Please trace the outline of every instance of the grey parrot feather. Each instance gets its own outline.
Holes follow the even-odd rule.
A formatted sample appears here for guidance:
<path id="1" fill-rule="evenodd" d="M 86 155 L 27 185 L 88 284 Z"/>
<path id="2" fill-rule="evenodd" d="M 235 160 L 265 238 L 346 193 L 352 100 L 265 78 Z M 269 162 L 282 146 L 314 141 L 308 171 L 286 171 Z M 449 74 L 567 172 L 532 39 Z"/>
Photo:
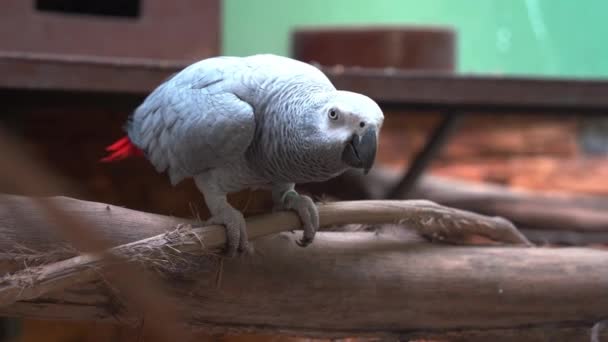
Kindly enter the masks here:
<path id="1" fill-rule="evenodd" d="M 131 141 L 145 152 L 148 158 L 159 172 L 167 171 L 173 185 L 187 177 L 201 173 L 208 169 L 221 166 L 237 156 L 244 154 L 253 137 L 255 129 L 255 120 L 252 106 L 235 95 L 234 91 L 243 87 L 234 83 L 234 77 L 225 77 L 233 68 L 230 58 L 220 58 L 213 60 L 206 60 L 195 64 L 175 76 L 156 89 L 136 110 L 130 120 L 127 129 Z"/>

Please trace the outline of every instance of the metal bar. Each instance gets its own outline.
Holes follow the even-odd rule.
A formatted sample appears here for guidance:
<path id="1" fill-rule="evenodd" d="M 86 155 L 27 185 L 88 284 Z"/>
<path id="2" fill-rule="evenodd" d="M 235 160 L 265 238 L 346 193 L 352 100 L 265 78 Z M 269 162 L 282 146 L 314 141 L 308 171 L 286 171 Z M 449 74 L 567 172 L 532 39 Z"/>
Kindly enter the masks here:
<path id="1" fill-rule="evenodd" d="M 406 198 L 431 162 L 440 152 L 442 148 L 448 140 L 452 133 L 456 128 L 461 119 L 462 114 L 453 112 L 448 112 L 440 123 L 435 129 L 420 152 L 416 156 L 414 160 L 406 173 L 396 185 L 389 191 L 385 197 L 391 199 Z"/>

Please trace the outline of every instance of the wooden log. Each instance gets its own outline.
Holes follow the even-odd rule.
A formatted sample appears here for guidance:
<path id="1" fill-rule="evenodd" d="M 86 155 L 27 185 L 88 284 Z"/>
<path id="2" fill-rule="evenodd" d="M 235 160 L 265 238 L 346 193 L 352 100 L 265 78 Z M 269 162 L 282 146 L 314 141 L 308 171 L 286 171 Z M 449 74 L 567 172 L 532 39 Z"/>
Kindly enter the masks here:
<path id="1" fill-rule="evenodd" d="M 171 262 L 178 266 L 160 270 L 168 295 L 174 299 L 183 322 L 191 328 L 204 327 L 213 331 L 268 331 L 320 336 L 372 335 L 401 336 L 451 330 L 524 329 L 544 329 L 548 327 L 590 328 L 608 312 L 608 273 L 604 271 L 608 256 L 605 251 L 581 248 L 461 247 L 430 244 L 387 233 L 367 232 L 320 232 L 312 246 L 301 248 L 295 245 L 300 233 L 286 232 L 254 240 L 256 254 L 226 261 L 214 255 L 178 253 L 179 258 L 156 260 L 157 264 Z M 74 286 L 2 307 L 0 314 L 31 318 L 133 322 L 146 314 L 129 311 L 121 304 L 124 295 L 102 280 Z M 108 210 L 104 204 L 67 200 L 80 214 L 87 213 L 98 222 L 106 222 L 107 235 L 118 234 L 127 227 L 149 221 L 154 230 L 162 232 L 177 220 L 113 207 Z M 3 228 L 0 238 L 2 248 L 10 247 L 10 239 L 28 242 L 27 234 L 45 232 L 46 225 L 35 230 Z M 47 237 L 24 247 L 45 252 L 62 246 L 61 240 Z M 354 210 L 347 214 L 338 211 L 327 224 L 345 222 L 349 217 L 354 223 L 370 215 L 364 211 Z M 144 239 L 149 234 L 142 224 L 130 233 Z M 292 213 L 278 213 L 280 221 L 298 222 Z M 403 212 L 396 201 L 387 207 L 396 212 Z M 3 259 L 23 254 L 4 250 Z M 17 215 L 19 211 L 5 210 L 2 215 Z M 375 222 L 384 222 L 386 217 L 374 215 Z M 17 222 L 6 218 L 0 222 Z M 146 265 L 151 266 L 155 260 L 149 260 Z M 329 204 L 321 209 L 341 204 Z"/>
<path id="2" fill-rule="evenodd" d="M 530 191 L 493 184 L 466 181 L 434 176 L 424 176 L 409 197 L 429 200 L 446 206 L 504 217 L 512 221 L 526 232 L 528 237 L 537 242 L 562 243 L 567 244 L 608 243 L 608 199 L 601 196 L 556 192 Z M 357 172 L 348 173 L 321 186 L 317 185 L 308 186 L 307 189 L 315 193 L 322 191 L 337 199 L 373 198 L 378 199 L 399 180 L 399 173 L 394 170 L 385 168 L 375 168 L 366 177 Z"/>
<path id="3" fill-rule="evenodd" d="M 529 228 L 589 232 L 608 232 L 608 201 L 605 197 L 566 193 L 518 190 L 510 189 L 504 186 L 460 181 L 434 177 L 422 181 L 414 191 L 414 198 L 425 198 L 445 205 L 483 213 L 489 215 L 498 215 L 506 217 L 520 225 Z"/>
<path id="4" fill-rule="evenodd" d="M 192 326 L 211 328 L 245 330 L 272 330 L 310 335 L 381 334 L 414 331 L 532 327 L 547 325 L 576 325 L 589 328 L 608 313 L 608 275 L 605 266 L 608 261 L 608 253 L 598 250 L 575 248 L 566 249 L 497 247 L 449 247 L 406 241 L 386 234 L 322 232 L 313 246 L 303 249 L 296 246 L 297 234 L 286 233 L 256 240 L 256 255 L 247 258 L 221 261 L 213 257 L 191 257 L 189 272 L 166 275 L 168 292 L 175 298 L 185 322 Z M 0 314 L 13 316 L 52 319 L 128 321 L 138 317 L 137 313 L 124 312 L 119 301 L 120 296 L 98 283 L 80 286 L 2 308 Z"/>
<path id="5" fill-rule="evenodd" d="M 400 222 L 426 236 L 444 235 L 446 239 L 455 238 L 460 234 L 480 234 L 501 242 L 529 244 L 511 223 L 498 217 L 489 217 L 465 211 L 444 207 L 428 201 L 356 201 L 336 203 L 323 203 L 318 206 L 324 226 L 354 223 L 379 224 Z M 85 201 L 59 196 L 47 200 L 68 214 L 79 217 L 92 226 L 99 238 L 111 242 L 113 247 L 172 231 L 179 225 L 187 224 L 200 225 L 201 222 L 174 217 L 141 212 L 103 203 Z M 53 251 L 63 251 L 63 255 L 68 254 L 75 255 L 75 250 L 67 251 L 62 239 L 56 232 L 54 218 L 40 209 L 38 202 L 34 199 L 24 196 L 0 194 L 0 253 L 36 255 Z M 292 212 L 280 215 L 260 216 L 250 220 L 250 229 L 254 235 L 259 225 L 262 233 L 278 232 L 282 230 L 299 228 L 299 220 Z M 283 226 L 284 228 L 263 228 L 264 224 Z M 218 225 L 213 230 L 223 231 Z M 0 271 L 6 271 L 10 269 L 0 267 Z M 222 236 L 216 243 L 221 244 Z"/>
<path id="6" fill-rule="evenodd" d="M 192 228 L 190 224 L 185 225 L 181 223 L 170 232 L 115 247 L 106 253 L 88 253 L 46 265 L 26 268 L 25 270 L 0 278 L 0 305 L 7 305 L 19 300 L 35 299 L 47 293 L 95 280 L 99 277 L 97 269 L 121 260 L 148 263 L 155 258 L 171 266 L 173 256 L 179 258 L 179 254 L 200 251 L 211 254 L 226 243 L 224 229 L 220 226 L 212 226 Z M 320 221 L 322 226 L 331 226 L 355 223 L 375 224 L 400 223 L 396 226 L 407 225 L 424 236 L 441 241 L 463 242 L 469 235 L 481 235 L 497 241 L 531 246 L 528 240 L 509 222 L 500 218 L 492 218 L 440 206 L 427 201 L 360 201 L 323 204 L 319 206 Z M 249 218 L 247 223 L 250 239 L 299 227 L 299 220 L 294 212 L 281 212 Z M 117 217 L 106 204 L 105 210 L 91 219 L 83 219 L 94 227 L 101 227 L 95 222 L 99 216 L 108 216 Z M 61 208 L 65 199 L 46 199 L 51 205 Z M 82 208 L 99 206 L 99 203 L 79 201 Z M 13 197 L 3 198 L 10 206 L 16 207 L 11 201 Z M 68 203 L 75 205 L 68 198 Z M 109 242 L 112 238 L 104 237 Z"/>

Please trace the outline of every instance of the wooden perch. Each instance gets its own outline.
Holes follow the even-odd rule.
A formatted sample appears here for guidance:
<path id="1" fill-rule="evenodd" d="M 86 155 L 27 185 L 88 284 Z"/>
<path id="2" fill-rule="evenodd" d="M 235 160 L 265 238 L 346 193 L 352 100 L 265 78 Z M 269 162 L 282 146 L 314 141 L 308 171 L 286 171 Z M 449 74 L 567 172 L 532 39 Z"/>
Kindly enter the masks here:
<path id="1" fill-rule="evenodd" d="M 590 249 L 550 249 L 511 247 L 460 247 L 429 244 L 386 233 L 360 232 L 320 232 L 314 244 L 303 249 L 294 244 L 299 234 L 289 232 L 255 239 L 255 255 L 228 260 L 204 252 L 223 244 L 224 235 L 221 227 L 175 229 L 183 220 L 133 211 L 104 204 L 56 198 L 67 210 L 104 229 L 104 234 L 118 245 L 114 251 L 159 271 L 165 278 L 168 292 L 179 304 L 180 314 L 188 325 L 226 330 L 270 330 L 323 336 L 383 334 L 401 335 L 465 329 L 512 329 L 524 326 L 531 329 L 563 325 L 589 328 L 608 314 L 608 273 L 604 272 L 608 253 Z M 12 260 L 43 264 L 4 276 L 1 300 L 9 304 L 11 286 L 19 285 L 18 298 L 25 299 L 1 308 L 0 313 L 12 316 L 60 319 L 127 321 L 140 317 L 141 313 L 128 312 L 121 304 L 121 295 L 99 278 L 103 273 L 93 266 L 100 266 L 96 255 L 87 255 L 48 264 L 41 254 L 60 251 L 64 254 L 74 253 L 53 235 L 44 217 L 35 212 L 28 198 L 4 195 L 0 221 L 0 265 L 5 271 L 16 270 Z M 354 222 L 375 224 L 400 221 L 426 234 L 445 233 L 472 228 L 474 232 L 493 232 L 495 238 L 512 231 L 509 222 L 440 206 L 424 201 L 365 201 L 323 204 L 319 207 L 323 225 L 335 225 Z M 248 219 L 251 238 L 299 226 L 297 216 L 283 212 Z M 25 251 L 39 251 L 28 256 Z M 506 234 L 513 240 L 518 235 Z M 17 241 L 22 248 L 14 249 Z M 201 250 L 201 240 L 207 249 Z"/>
<path id="2" fill-rule="evenodd" d="M 168 290 L 179 304 L 185 322 L 193 326 L 282 331 L 316 335 L 391 333 L 469 329 L 528 328 L 570 326 L 580 326 L 590 328 L 608 312 L 608 274 L 605 266 L 608 261 L 608 253 L 589 249 L 567 249 L 476 247 L 457 247 L 408 242 L 394 237 L 365 233 L 346 233 L 324 232 L 310 248 L 302 249 L 295 245 L 297 234 L 286 233 L 256 240 L 257 255 L 246 259 L 218 261 L 213 258 L 192 258 L 188 273 L 168 276 Z M 123 312 L 115 294 L 101 286 L 83 285 L 33 300 L 14 304 L 0 310 L 5 315 L 42 318 L 93 320 L 128 320 L 131 313 Z"/>
<path id="3" fill-rule="evenodd" d="M 492 218 L 440 206 L 427 201 L 360 201 L 323 204 L 318 207 L 322 226 L 342 225 L 353 223 L 368 224 L 397 223 L 406 225 L 426 236 L 439 240 L 460 241 L 467 235 L 476 234 L 483 235 L 498 241 L 527 245 L 531 244 L 509 222 L 500 218 Z M 49 292 L 59 291 L 67 287 L 93 281 L 99 277 L 97 268 L 104 266 L 104 254 L 86 254 L 51 264 L 23 270 L 0 279 L 0 305 L 12 304 L 17 301 L 34 299 Z M 155 255 L 169 252 L 184 253 L 199 251 L 209 253 L 224 245 L 225 241 L 224 227 L 214 226 L 194 228 L 180 224 L 181 228 L 149 238 L 115 247 L 108 253 L 130 261 L 148 261 Z M 248 219 L 248 227 L 250 239 L 299 227 L 299 220 L 292 212 L 282 212 Z M 107 206 L 105 211 L 113 210 Z"/>
<path id="4" fill-rule="evenodd" d="M 466 210 L 473 210 L 490 215 L 499 215 L 507 217 L 517 223 L 528 228 L 587 232 L 589 233 L 608 232 L 608 199 L 604 197 L 579 194 L 553 193 L 509 189 L 505 186 L 475 183 L 453 180 L 437 177 L 433 177 L 421 182 L 415 190 L 415 198 L 424 198 L 439 202 L 444 205 L 457 207 Z"/>
<path id="5" fill-rule="evenodd" d="M 427 176 L 422 178 L 409 197 L 429 200 L 450 207 L 473 211 L 488 215 L 495 215 L 507 218 L 525 231 L 528 237 L 533 237 L 535 241 L 572 244 L 597 243 L 608 243 L 608 199 L 598 196 L 567 193 L 551 193 L 535 191 L 516 190 L 505 186 L 472 182 L 432 176 Z M 399 173 L 385 168 L 375 168 L 365 177 L 355 172 L 349 173 L 331 182 L 323 188 L 325 193 L 332 194 L 332 188 L 337 196 L 345 193 L 337 189 L 347 188 L 350 192 L 348 197 L 336 196 L 340 199 L 357 198 L 366 198 L 379 199 L 399 180 Z"/>

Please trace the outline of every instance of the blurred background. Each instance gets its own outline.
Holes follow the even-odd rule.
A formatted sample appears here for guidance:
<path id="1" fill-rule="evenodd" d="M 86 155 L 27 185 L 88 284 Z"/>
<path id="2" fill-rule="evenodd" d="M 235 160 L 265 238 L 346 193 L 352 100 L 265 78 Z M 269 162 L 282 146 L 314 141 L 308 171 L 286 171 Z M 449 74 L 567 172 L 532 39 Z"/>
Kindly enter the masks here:
<path id="1" fill-rule="evenodd" d="M 193 61 L 217 55 L 281 54 L 320 65 L 348 87 L 349 81 L 339 78 L 370 69 L 394 85 L 406 79 L 403 104 L 393 98 L 385 108 L 386 120 L 380 143 L 377 169 L 367 178 L 351 173 L 323 185 L 301 185 L 301 189 L 319 198 L 344 199 L 383 198 L 427 198 L 448 205 L 513 219 L 533 241 L 546 244 L 604 246 L 608 241 L 608 199 L 608 120 L 599 115 L 606 106 L 608 67 L 607 27 L 604 22 L 608 3 L 600 0 L 482 0 L 373 0 L 173 0 L 4 0 L 0 17 L 0 94 L 4 108 L 0 123 L 24 139 L 32 153 L 79 187 L 77 192 L 62 194 L 156 213 L 186 217 L 206 217 L 207 212 L 201 195 L 189 180 L 172 189 L 164 175 L 158 175 L 145 160 L 135 159 L 113 164 L 99 164 L 105 147 L 123 135 L 122 127 L 128 115 L 158 83 Z M 17 336 L 18 341 L 133 341 L 141 335 L 139 330 L 100 323 L 5 319 L 4 336 Z M 445 121 L 455 114 L 441 105 L 450 92 L 478 82 L 470 77 L 487 77 L 483 94 L 467 94 L 471 106 L 458 109 L 458 123 Z M 250 215 L 267 211 L 271 206 L 269 194 L 245 192 L 230 196 L 231 203 Z M 540 78 L 539 95 L 527 106 L 527 93 L 521 93 L 522 103 L 517 102 L 517 83 L 531 90 Z M 392 191 L 418 158 L 420 167 L 405 190 Z M 425 107 L 406 97 L 409 89 L 417 89 L 417 83 L 424 91 Z M 252 336 L 202 336 L 201 340 L 252 340 Z M 566 97 L 568 107 L 556 108 L 555 97 Z M 593 89 L 595 96 L 581 96 L 581 89 Z M 352 86 L 366 89 L 365 76 Z M 8 185 L 2 192 L 20 193 Z M 279 340 L 270 335 L 257 340 Z"/>
<path id="2" fill-rule="evenodd" d="M 606 3 L 599 0 L 585 0 L 581 2 L 540 0 L 519 0 L 511 1 L 489 0 L 473 4 L 465 0 L 430 0 L 426 1 L 406 0 L 391 0 L 369 1 L 365 0 L 297 1 L 266 0 L 260 3 L 238 0 L 225 0 L 224 5 L 223 40 L 223 53 L 237 55 L 269 52 L 288 55 L 290 51 L 290 33 L 295 29 L 305 26 L 399 25 L 442 26 L 454 29 L 458 36 L 457 69 L 462 72 L 584 77 L 604 77 L 608 75 L 608 48 L 600 43 L 608 28 L 603 23 Z"/>

